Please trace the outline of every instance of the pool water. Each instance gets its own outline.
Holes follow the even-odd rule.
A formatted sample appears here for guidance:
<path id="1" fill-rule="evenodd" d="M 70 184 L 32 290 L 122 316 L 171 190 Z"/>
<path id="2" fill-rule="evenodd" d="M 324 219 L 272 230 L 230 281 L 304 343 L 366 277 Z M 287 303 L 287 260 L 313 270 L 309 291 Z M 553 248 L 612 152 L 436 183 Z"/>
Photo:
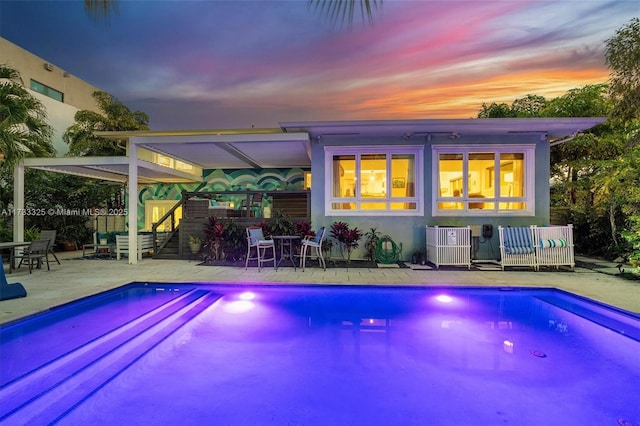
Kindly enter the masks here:
<path id="1" fill-rule="evenodd" d="M 151 284 L 135 283 L 0 327 L 0 424 L 125 425 L 159 424 L 276 425 L 640 425 L 640 317 L 553 289 L 428 288 L 413 287 L 284 286 Z"/>

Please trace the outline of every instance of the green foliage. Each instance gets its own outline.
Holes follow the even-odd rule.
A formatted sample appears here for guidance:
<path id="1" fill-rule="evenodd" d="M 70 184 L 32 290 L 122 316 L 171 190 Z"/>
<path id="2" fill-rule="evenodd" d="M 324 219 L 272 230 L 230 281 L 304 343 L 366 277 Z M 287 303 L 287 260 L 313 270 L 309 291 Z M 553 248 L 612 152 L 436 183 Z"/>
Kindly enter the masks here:
<path id="1" fill-rule="evenodd" d="M 626 230 L 622 231 L 622 237 L 626 240 L 630 247 L 627 257 L 630 261 L 635 261 L 636 265 L 640 259 L 640 217 L 635 217 L 634 220 L 636 223 L 635 229 L 631 230 Z"/>
<path id="2" fill-rule="evenodd" d="M 481 110 L 478 114 L 478 118 L 506 118 L 515 117 L 514 113 L 511 110 L 510 106 L 504 103 L 498 104 L 494 102 L 487 106 L 484 102 L 481 107 Z"/>
<path id="3" fill-rule="evenodd" d="M 9 224 L 4 216 L 0 216 L 0 242 L 5 242 L 12 241 L 12 229 L 10 229 Z"/>
<path id="4" fill-rule="evenodd" d="M 630 20 L 628 24 L 617 30 L 614 36 L 606 41 L 605 61 L 612 73 L 610 79 L 610 89 L 611 97 L 614 103 L 613 119 L 625 123 L 635 120 L 640 119 L 640 65 L 640 19 L 636 17 Z"/>
<path id="5" fill-rule="evenodd" d="M 110 94 L 97 90 L 93 95 L 102 114 L 87 110 L 78 111 L 75 115 L 75 123 L 67 129 L 63 136 L 63 140 L 69 145 L 69 156 L 120 156 L 125 155 L 126 151 L 125 145 L 119 141 L 97 136 L 95 132 L 114 131 L 129 131 L 148 130 L 149 117 L 145 113 L 138 111 L 133 112 Z"/>
<path id="6" fill-rule="evenodd" d="M 223 248 L 225 257 L 228 260 L 235 261 L 244 257 L 247 248 L 246 231 L 245 227 L 239 226 L 235 219 L 232 218 L 225 221 L 224 234 L 225 235 Z"/>
<path id="7" fill-rule="evenodd" d="M 342 255 L 346 250 L 347 256 L 347 262 L 350 262 L 352 250 L 359 246 L 359 241 L 362 237 L 362 232 L 356 227 L 351 230 L 347 223 L 341 222 L 334 222 L 331 226 L 331 236 L 339 243 Z"/>
<path id="8" fill-rule="evenodd" d="M 522 98 L 514 100 L 511 106 L 511 110 L 515 117 L 521 118 L 530 117 L 535 117 L 539 116 L 541 111 L 546 107 L 547 101 L 543 96 L 529 94 Z"/>
<path id="9" fill-rule="evenodd" d="M 271 233 L 273 235 L 294 235 L 295 230 L 294 225 L 289 216 L 284 213 L 282 209 L 278 209 L 273 212 L 272 218 Z"/>
<path id="10" fill-rule="evenodd" d="M 538 116 L 545 117 L 605 117 L 611 112 L 611 104 L 607 96 L 608 85 L 604 84 L 596 84 L 594 85 L 587 85 L 581 88 L 575 88 L 568 91 L 563 95 L 548 102 L 544 108 L 540 110 Z"/>
<path id="11" fill-rule="evenodd" d="M 301 221 L 294 223 L 294 235 L 300 236 L 301 240 L 308 236 L 315 236 L 315 232 L 312 230 L 312 226 L 311 222 Z"/>
<path id="12" fill-rule="evenodd" d="M 23 86 L 19 72 L 14 69 L 4 65 L 0 65 L 0 152 L 5 160 L 0 159 L 0 169 L 11 170 L 22 159 L 28 157 L 52 157 L 55 152 L 52 141 L 53 129 L 47 122 L 46 110 L 42 103 L 30 94 Z"/>
<path id="13" fill-rule="evenodd" d="M 367 260 L 374 261 L 376 254 L 376 248 L 379 240 L 382 234 L 374 227 L 371 228 L 364 234 L 365 242 L 364 246 L 366 251 Z"/>
<path id="14" fill-rule="evenodd" d="M 29 241 L 27 242 L 38 240 L 40 236 L 40 229 L 39 229 L 35 227 L 29 227 L 31 228 L 26 228 L 24 231 L 24 241 Z"/>
<path id="15" fill-rule="evenodd" d="M 540 112 L 546 107 L 546 99 L 542 96 L 529 94 L 522 98 L 515 99 L 510 106 L 505 103 L 498 104 L 493 102 L 489 105 L 482 103 L 481 110 L 478 114 L 478 118 L 515 118 L 534 117 L 539 116 Z"/>
<path id="16" fill-rule="evenodd" d="M 221 260 L 225 259 L 234 261 L 240 259 L 246 251 L 247 245 L 245 228 L 240 226 L 234 219 L 229 219 L 219 220 L 216 216 L 211 216 L 203 230 L 205 235 L 205 241 L 201 249 L 206 253 L 207 260 Z"/>

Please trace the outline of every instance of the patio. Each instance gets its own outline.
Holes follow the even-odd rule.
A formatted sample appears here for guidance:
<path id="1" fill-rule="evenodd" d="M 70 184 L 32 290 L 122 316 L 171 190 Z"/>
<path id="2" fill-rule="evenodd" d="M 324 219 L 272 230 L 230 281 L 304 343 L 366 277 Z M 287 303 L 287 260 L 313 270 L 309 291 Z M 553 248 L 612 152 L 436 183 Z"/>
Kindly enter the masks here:
<path id="1" fill-rule="evenodd" d="M 579 264 L 592 264 L 600 267 L 592 269 L 577 266 L 575 272 L 556 272 L 521 270 L 502 271 L 498 270 L 468 271 L 465 267 L 431 270 L 404 268 L 332 268 L 324 271 L 320 268 L 307 268 L 304 273 L 298 268 L 281 268 L 276 271 L 267 267 L 258 273 L 257 268 L 201 266 L 196 261 L 178 260 L 162 260 L 147 258 L 136 264 L 128 264 L 124 261 L 106 260 L 82 260 L 82 251 L 58 253 L 62 265 L 52 264 L 50 271 L 36 270 L 30 275 L 24 267 L 7 276 L 9 283 L 21 282 L 28 292 L 27 298 L 0 301 L 0 323 L 4 323 L 61 305 L 76 299 L 114 288 L 130 282 L 185 282 L 258 283 L 269 285 L 292 283 L 325 284 L 449 286 L 555 287 L 633 312 L 640 313 L 640 284 L 601 272 L 616 265 L 599 264 L 589 259 L 577 259 Z"/>

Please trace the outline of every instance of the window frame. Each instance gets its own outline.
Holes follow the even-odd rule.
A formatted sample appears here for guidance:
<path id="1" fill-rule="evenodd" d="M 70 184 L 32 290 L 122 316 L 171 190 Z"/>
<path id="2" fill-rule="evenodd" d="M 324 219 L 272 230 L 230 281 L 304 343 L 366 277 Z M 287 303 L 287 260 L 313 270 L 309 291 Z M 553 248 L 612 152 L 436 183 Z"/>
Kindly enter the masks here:
<path id="1" fill-rule="evenodd" d="M 473 216 L 491 216 L 512 217 L 535 216 L 535 162 L 536 144 L 522 144 L 506 145 L 489 144 L 485 145 L 432 145 L 432 174 L 431 178 L 432 186 L 432 217 Z M 495 198 L 489 198 L 482 200 L 488 203 L 493 202 L 496 206 L 492 209 L 468 209 L 468 202 L 474 202 L 470 198 L 463 195 L 460 200 L 463 204 L 464 209 L 438 209 L 439 202 L 452 202 L 452 197 L 440 197 L 440 177 L 439 162 L 441 154 L 463 154 L 463 169 L 462 173 L 463 187 L 469 188 L 468 180 L 469 158 L 469 153 L 490 153 L 494 154 L 493 182 L 495 194 Z M 501 154 L 524 154 L 524 197 L 506 197 L 500 195 L 499 174 L 495 173 L 499 166 Z M 527 208 L 520 210 L 499 210 L 500 203 L 510 203 L 524 202 Z"/>
<path id="2" fill-rule="evenodd" d="M 30 90 L 41 94 L 57 101 L 64 103 L 64 93 L 33 79 L 30 79 Z"/>
<path id="3" fill-rule="evenodd" d="M 392 146 L 388 145 L 366 145 L 362 146 L 324 146 L 325 155 L 324 159 L 325 163 L 324 188 L 325 216 L 379 216 L 383 214 L 387 216 L 424 216 L 424 145 L 408 145 Z M 333 196 L 333 164 L 333 156 L 338 155 L 355 155 L 356 160 L 356 176 L 360 175 L 361 165 L 361 156 L 367 154 L 382 154 L 386 155 L 387 166 L 386 171 L 386 181 L 390 186 L 393 178 L 391 165 L 392 155 L 401 154 L 409 154 L 414 156 L 414 174 L 415 184 L 413 197 L 391 197 L 392 191 L 388 191 L 384 200 L 376 201 L 386 203 L 386 209 L 364 210 L 358 207 L 360 203 L 371 203 L 371 198 L 362 198 L 359 190 L 352 198 L 338 197 Z M 411 210 L 390 209 L 390 203 L 415 203 L 416 208 Z M 347 203 L 355 203 L 357 208 L 349 209 L 332 209 L 334 203 L 340 204 Z"/>

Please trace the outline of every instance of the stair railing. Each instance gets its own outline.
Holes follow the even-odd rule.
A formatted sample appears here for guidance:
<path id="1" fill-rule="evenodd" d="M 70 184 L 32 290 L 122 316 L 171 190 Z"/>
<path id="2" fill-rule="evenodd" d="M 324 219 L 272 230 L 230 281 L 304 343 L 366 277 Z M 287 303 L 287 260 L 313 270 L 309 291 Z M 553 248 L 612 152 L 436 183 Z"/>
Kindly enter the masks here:
<path id="1" fill-rule="evenodd" d="M 180 200 L 156 222 L 152 224 L 152 229 L 154 250 L 154 254 L 159 254 L 173 236 L 178 232 L 179 226 L 176 221 L 176 211 L 179 207 L 183 205 L 183 200 Z M 159 242 L 158 235 L 158 229 L 168 220 L 170 220 L 170 225 L 168 235 L 166 235 L 163 241 Z"/>

